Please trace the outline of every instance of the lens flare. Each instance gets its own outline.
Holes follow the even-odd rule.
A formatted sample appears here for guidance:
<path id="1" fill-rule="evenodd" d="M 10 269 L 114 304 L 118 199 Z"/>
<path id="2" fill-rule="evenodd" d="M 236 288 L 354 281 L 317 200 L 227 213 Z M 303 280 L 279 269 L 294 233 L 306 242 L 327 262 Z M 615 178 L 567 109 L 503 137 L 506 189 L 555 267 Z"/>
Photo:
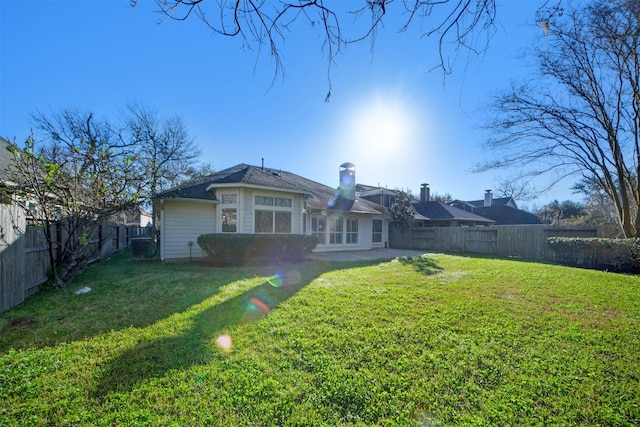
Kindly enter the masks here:
<path id="1" fill-rule="evenodd" d="M 218 347 L 222 350 L 226 352 L 227 352 L 231 351 L 232 345 L 232 340 L 230 336 L 226 334 L 222 335 L 220 335 L 216 340 L 215 342 Z"/>
<path id="2" fill-rule="evenodd" d="M 333 197 L 327 202 L 327 207 L 330 209 L 334 207 L 336 203 L 340 196 L 340 195 L 339 191 L 338 193 L 335 193 Z"/>
<path id="3" fill-rule="evenodd" d="M 258 292 L 253 294 L 247 302 L 245 313 L 245 316 L 250 320 L 256 320 L 267 314 L 275 305 L 272 299 L 268 296 L 261 292 Z"/>
<path id="4" fill-rule="evenodd" d="M 283 285 L 284 281 L 284 274 L 280 271 L 276 270 L 274 274 L 274 275 L 266 277 L 265 278 L 266 282 L 270 284 L 270 285 L 274 287 L 279 288 Z"/>
<path id="5" fill-rule="evenodd" d="M 250 299 L 248 308 L 252 311 L 260 310 L 261 311 L 265 314 L 269 312 L 270 308 L 267 304 L 256 297 L 254 297 Z"/>

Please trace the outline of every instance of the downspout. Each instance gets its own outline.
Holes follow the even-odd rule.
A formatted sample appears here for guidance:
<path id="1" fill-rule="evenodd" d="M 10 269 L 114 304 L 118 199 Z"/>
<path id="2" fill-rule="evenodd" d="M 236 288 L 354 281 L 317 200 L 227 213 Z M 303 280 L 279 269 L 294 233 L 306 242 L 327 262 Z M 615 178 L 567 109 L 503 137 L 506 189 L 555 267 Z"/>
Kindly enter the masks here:
<path id="1" fill-rule="evenodd" d="M 307 197 L 305 194 L 302 198 L 302 219 L 301 217 L 302 222 L 300 227 L 301 229 L 301 234 L 306 235 L 312 233 L 307 233 L 308 222 L 307 201 Z"/>
<path id="2" fill-rule="evenodd" d="M 164 228 L 165 223 L 164 218 L 164 199 L 160 199 L 160 205 L 161 207 L 160 214 L 160 258 L 161 262 L 164 262 L 165 258 L 165 254 L 164 237 L 165 237 Z"/>

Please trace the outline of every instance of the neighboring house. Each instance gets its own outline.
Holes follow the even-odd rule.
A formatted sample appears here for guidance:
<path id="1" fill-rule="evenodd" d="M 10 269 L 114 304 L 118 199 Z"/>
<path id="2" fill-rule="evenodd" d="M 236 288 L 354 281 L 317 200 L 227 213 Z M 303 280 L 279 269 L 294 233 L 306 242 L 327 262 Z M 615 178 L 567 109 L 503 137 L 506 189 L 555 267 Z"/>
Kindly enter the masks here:
<path id="1" fill-rule="evenodd" d="M 8 169 L 13 159 L 13 154 L 9 151 L 10 143 L 9 141 L 1 137 L 0 138 L 0 186 L 6 186 L 8 181 L 7 174 Z"/>
<path id="2" fill-rule="evenodd" d="M 8 204 L 12 204 L 16 202 L 15 198 L 12 194 L 11 187 L 15 187 L 15 183 L 10 181 L 9 176 L 10 170 L 13 160 L 13 155 L 10 149 L 11 143 L 7 140 L 1 137 L 0 138 L 0 203 Z"/>
<path id="3" fill-rule="evenodd" d="M 492 206 L 483 206 L 474 209 L 474 213 L 495 221 L 493 225 L 543 225 L 539 218 L 535 214 L 509 206 L 503 205 L 494 205 Z"/>
<path id="4" fill-rule="evenodd" d="M 446 227 L 467 226 L 471 227 L 492 225 L 494 221 L 485 217 L 452 206 L 439 201 L 430 200 L 430 190 L 428 184 L 422 184 L 421 189 L 420 200 L 412 202 L 412 206 L 416 212 L 413 228 L 434 227 Z"/>
<path id="5" fill-rule="evenodd" d="M 450 206 L 439 201 L 431 200 L 430 194 L 429 184 L 422 184 L 420 198 L 413 200 L 412 206 L 415 211 L 413 228 L 434 227 L 478 226 L 485 226 L 492 225 L 494 221 L 465 210 Z M 397 190 L 391 190 L 381 187 L 376 187 L 364 185 L 358 185 L 359 196 L 382 205 L 388 209 L 395 201 L 397 194 Z"/>
<path id="6" fill-rule="evenodd" d="M 356 192 L 358 196 L 365 199 L 382 206 L 386 208 L 390 208 L 393 203 L 395 203 L 398 191 L 396 190 L 390 190 L 386 188 L 382 187 L 375 187 L 367 185 L 361 184 L 356 184 Z"/>
<path id="7" fill-rule="evenodd" d="M 136 226 L 143 227 L 148 227 L 153 225 L 153 221 L 152 214 L 143 208 L 139 206 L 134 207 L 126 210 L 117 215 L 117 222 L 126 225 Z"/>
<path id="8" fill-rule="evenodd" d="M 517 205 L 515 201 L 512 197 L 494 198 L 493 195 L 492 190 L 486 190 L 483 199 L 478 200 L 468 201 L 454 200 L 451 205 L 458 208 L 472 212 L 474 212 L 474 209 L 482 207 L 495 206 L 507 206 L 516 209 L 518 209 Z"/>
<path id="9" fill-rule="evenodd" d="M 383 206 L 356 196 L 355 167 L 352 163 L 343 163 L 339 169 L 340 185 L 335 189 L 289 172 L 262 167 L 240 164 L 159 194 L 154 200 L 155 212 L 159 213 L 160 235 L 160 256 L 162 260 L 177 260 L 205 256 L 196 243 L 197 239 L 201 234 L 218 233 L 268 234 L 305 234 L 317 236 L 319 243 L 314 251 L 362 250 L 385 246 L 388 240 L 388 217 Z"/>
<path id="10" fill-rule="evenodd" d="M 517 205 L 512 197 L 494 198 L 491 190 L 486 190 L 484 199 L 466 202 L 458 200 L 452 202 L 452 206 L 465 210 L 484 217 L 493 220 L 495 225 L 541 225 L 542 223 L 538 217 L 534 214 L 517 208 Z"/>

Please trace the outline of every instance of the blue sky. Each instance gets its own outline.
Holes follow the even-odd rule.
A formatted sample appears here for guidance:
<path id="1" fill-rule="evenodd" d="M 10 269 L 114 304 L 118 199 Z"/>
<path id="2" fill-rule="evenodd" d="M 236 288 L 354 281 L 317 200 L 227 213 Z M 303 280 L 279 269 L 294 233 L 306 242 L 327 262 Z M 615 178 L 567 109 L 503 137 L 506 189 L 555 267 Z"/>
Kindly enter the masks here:
<path id="1" fill-rule="evenodd" d="M 535 12 L 541 0 L 498 1 L 498 22 L 486 56 L 456 62 L 453 73 L 445 78 L 439 70 L 428 72 L 437 61 L 435 40 L 420 38 L 415 31 L 399 34 L 397 22 L 390 21 L 379 34 L 372 52 L 369 42 L 348 46 L 336 59 L 332 69 L 332 98 L 327 104 L 326 55 L 316 34 L 298 25 L 282 46 L 284 73 L 273 82 L 274 67 L 268 54 L 244 49 L 240 40 L 216 36 L 198 20 L 161 22 L 153 1 L 143 0 L 132 10 L 128 0 L 41 1 L 31 0 L 0 0 L 0 136 L 21 142 L 31 133 L 30 112 L 39 111 L 47 113 L 69 108 L 91 110 L 98 116 L 115 121 L 128 102 L 139 102 L 164 114 L 181 116 L 202 150 L 202 160 L 219 170 L 242 162 L 287 170 L 330 186 L 337 186 L 339 165 L 345 162 L 355 163 L 357 182 L 403 189 L 419 194 L 420 183 L 429 183 L 432 191 L 466 200 L 481 199 L 485 189 L 495 188 L 499 180 L 510 175 L 507 171 L 478 174 L 471 173 L 475 163 L 491 156 L 481 144 L 486 136 L 479 126 L 489 118 L 486 107 L 489 96 L 507 88 L 511 80 L 525 79 L 530 72 L 520 54 L 536 43 L 544 43 L 544 35 L 535 22 Z M 551 200 L 578 199 L 567 189 L 574 183 L 568 182 L 528 205 L 539 206 Z"/>

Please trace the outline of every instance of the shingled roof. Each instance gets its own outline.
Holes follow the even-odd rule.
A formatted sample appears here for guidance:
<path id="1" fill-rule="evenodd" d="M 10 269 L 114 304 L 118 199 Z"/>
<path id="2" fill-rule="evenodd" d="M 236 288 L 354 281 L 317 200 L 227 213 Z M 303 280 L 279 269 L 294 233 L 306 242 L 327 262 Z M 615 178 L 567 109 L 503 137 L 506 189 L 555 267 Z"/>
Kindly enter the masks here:
<path id="1" fill-rule="evenodd" d="M 491 198 L 491 206 L 507 206 L 511 201 L 515 206 L 515 202 L 512 197 L 503 197 L 499 198 Z M 474 208 L 481 207 L 485 206 L 485 200 L 484 199 L 480 200 L 476 200 L 463 202 L 461 203 L 466 203 L 474 207 Z"/>
<path id="2" fill-rule="evenodd" d="M 241 185 L 259 188 L 276 189 L 310 196 L 307 202 L 308 209 L 328 209 L 364 213 L 382 213 L 385 209 L 363 199 L 348 200 L 341 197 L 338 190 L 286 171 L 243 164 L 234 166 L 204 177 L 199 178 L 159 194 L 156 198 L 180 198 L 206 200 L 217 200 L 213 189 L 225 187 L 232 185 Z"/>
<path id="3" fill-rule="evenodd" d="M 419 202 L 413 202 L 412 206 L 417 213 L 416 219 L 434 222 L 463 222 L 468 223 L 472 222 L 478 224 L 492 224 L 494 221 L 467 211 L 448 205 L 438 201 L 421 201 Z"/>
<path id="4" fill-rule="evenodd" d="M 512 208 L 511 206 L 501 205 L 494 205 L 486 207 L 476 207 L 473 212 L 495 221 L 495 225 L 507 225 L 534 224 L 538 225 L 543 224 L 535 214 L 518 209 Z"/>
<path id="5" fill-rule="evenodd" d="M 0 182 L 6 181 L 5 175 L 10 165 L 13 160 L 13 154 L 9 151 L 10 143 L 9 141 L 1 137 L 0 138 Z"/>

